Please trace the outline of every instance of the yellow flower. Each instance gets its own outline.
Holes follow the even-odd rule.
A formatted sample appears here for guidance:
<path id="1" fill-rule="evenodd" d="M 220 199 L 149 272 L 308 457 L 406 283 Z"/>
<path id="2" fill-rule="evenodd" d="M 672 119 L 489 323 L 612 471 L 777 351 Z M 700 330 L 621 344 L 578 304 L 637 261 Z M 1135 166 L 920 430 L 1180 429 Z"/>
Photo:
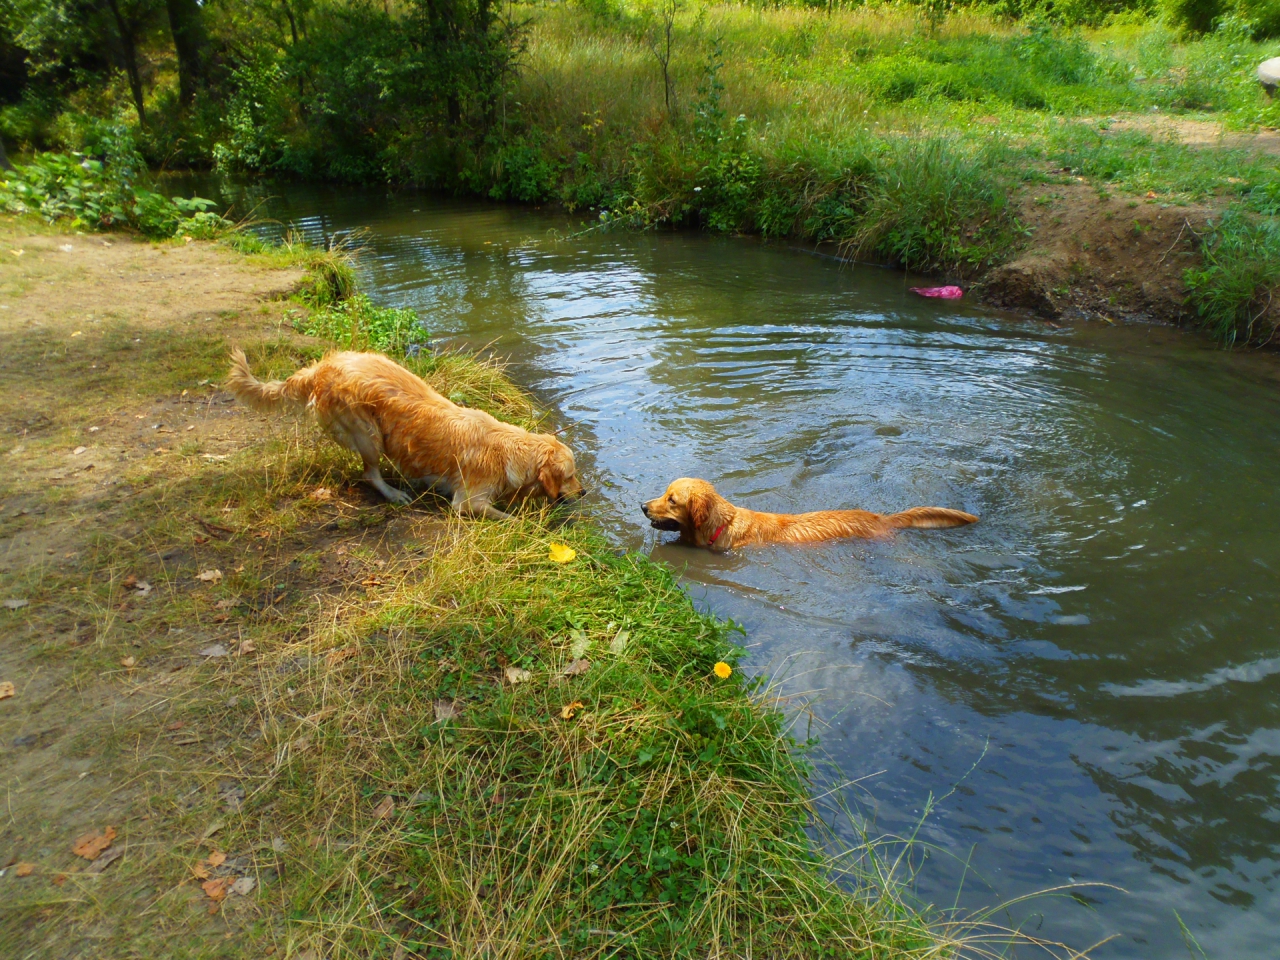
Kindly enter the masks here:
<path id="1" fill-rule="evenodd" d="M 732 674 L 732 669 L 729 664 L 722 661 L 716 663 L 713 668 L 716 676 L 722 679 L 726 679 Z"/>
<path id="2" fill-rule="evenodd" d="M 576 551 L 564 544 L 558 543 L 551 543 L 549 551 L 549 559 L 554 562 L 559 563 L 568 563 L 572 561 L 576 558 Z"/>

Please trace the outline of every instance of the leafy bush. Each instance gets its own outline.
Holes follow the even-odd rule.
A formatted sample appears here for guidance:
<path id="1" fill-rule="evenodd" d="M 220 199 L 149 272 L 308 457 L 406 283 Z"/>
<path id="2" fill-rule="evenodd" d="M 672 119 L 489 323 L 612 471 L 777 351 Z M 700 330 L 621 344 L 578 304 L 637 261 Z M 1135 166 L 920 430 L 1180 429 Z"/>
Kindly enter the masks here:
<path id="1" fill-rule="evenodd" d="M 298 321 L 297 328 L 303 333 L 330 341 L 345 349 L 358 350 L 370 350 L 396 355 L 411 354 L 427 342 L 429 335 L 415 312 L 409 309 L 376 306 L 365 294 L 356 293 L 343 300 L 315 311 L 308 317 Z"/>
<path id="2" fill-rule="evenodd" d="M 1189 291 L 1188 302 L 1195 308 L 1200 324 L 1225 345 L 1269 341 L 1274 334 L 1276 313 L 1273 309 L 1273 296 L 1280 283 L 1280 223 L 1272 219 L 1260 219 L 1236 206 L 1226 211 L 1201 241 L 1203 266 L 1185 271 L 1184 279 Z"/>
<path id="3" fill-rule="evenodd" d="M 146 236 L 160 238 L 183 234 L 201 238 L 215 237 L 229 226 L 221 217 L 208 211 L 214 202 L 200 198 L 168 198 L 144 187 L 147 169 L 126 132 L 117 128 L 100 142 L 101 159 L 83 154 L 38 154 L 31 162 L 17 166 L 0 181 L 0 207 L 15 214 L 34 213 L 49 221 L 70 220 L 73 226 L 91 229 L 134 229 Z"/>

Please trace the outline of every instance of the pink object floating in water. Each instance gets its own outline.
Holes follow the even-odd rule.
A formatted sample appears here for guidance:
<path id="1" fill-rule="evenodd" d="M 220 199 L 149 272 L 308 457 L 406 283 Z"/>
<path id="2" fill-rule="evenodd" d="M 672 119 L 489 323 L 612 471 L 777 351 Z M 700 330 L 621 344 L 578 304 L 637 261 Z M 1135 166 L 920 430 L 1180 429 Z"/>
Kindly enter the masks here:
<path id="1" fill-rule="evenodd" d="M 948 299 L 957 299 L 963 297 L 963 291 L 960 287 L 952 285 L 928 288 L 916 287 L 910 288 L 910 291 L 924 297 Z"/>

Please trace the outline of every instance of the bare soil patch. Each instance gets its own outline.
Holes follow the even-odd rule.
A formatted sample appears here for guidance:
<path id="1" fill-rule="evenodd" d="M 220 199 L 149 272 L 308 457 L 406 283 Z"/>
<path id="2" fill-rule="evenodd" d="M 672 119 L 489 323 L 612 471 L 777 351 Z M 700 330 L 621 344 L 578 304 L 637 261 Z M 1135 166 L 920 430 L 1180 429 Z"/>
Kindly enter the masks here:
<path id="1" fill-rule="evenodd" d="M 427 513 L 392 510 L 346 479 L 351 467 L 307 425 L 267 421 L 238 406 L 219 388 L 229 342 L 244 344 L 258 361 L 286 370 L 319 349 L 292 332 L 286 295 L 302 280 L 301 272 L 260 264 L 212 243 L 152 245 L 125 237 L 65 234 L 0 218 L 0 593 L 0 684 L 13 683 L 13 694 L 0 700 L 0 782 L 7 802 L 0 843 L 0 952 L 17 957 L 243 956 L 248 941 L 284 957 L 290 944 L 275 937 L 284 908 L 276 883 L 292 856 L 265 815 L 246 821 L 239 813 L 260 772 L 254 746 L 264 731 L 254 695 L 258 653 L 295 635 L 321 601 L 363 594 L 392 554 L 431 540 L 439 521 Z"/>
<path id="2" fill-rule="evenodd" d="M 1106 127 L 1106 132 L 1139 131 L 1153 137 L 1196 148 L 1215 149 L 1238 149 L 1273 156 L 1280 156 L 1280 130 L 1273 128 L 1262 128 L 1256 131 L 1229 131 L 1220 121 L 1173 115 L 1149 114 L 1116 118 Z"/>

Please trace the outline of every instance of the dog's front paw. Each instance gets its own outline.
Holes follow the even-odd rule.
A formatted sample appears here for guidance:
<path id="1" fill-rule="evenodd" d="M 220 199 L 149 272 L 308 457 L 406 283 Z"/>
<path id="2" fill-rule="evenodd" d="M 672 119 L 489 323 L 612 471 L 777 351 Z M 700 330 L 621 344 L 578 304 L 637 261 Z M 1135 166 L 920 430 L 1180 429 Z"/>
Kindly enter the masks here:
<path id="1" fill-rule="evenodd" d="M 388 501 L 398 505 L 407 505 L 413 502 L 413 497 L 409 494 L 394 488 L 388 488 L 385 494 Z"/>

